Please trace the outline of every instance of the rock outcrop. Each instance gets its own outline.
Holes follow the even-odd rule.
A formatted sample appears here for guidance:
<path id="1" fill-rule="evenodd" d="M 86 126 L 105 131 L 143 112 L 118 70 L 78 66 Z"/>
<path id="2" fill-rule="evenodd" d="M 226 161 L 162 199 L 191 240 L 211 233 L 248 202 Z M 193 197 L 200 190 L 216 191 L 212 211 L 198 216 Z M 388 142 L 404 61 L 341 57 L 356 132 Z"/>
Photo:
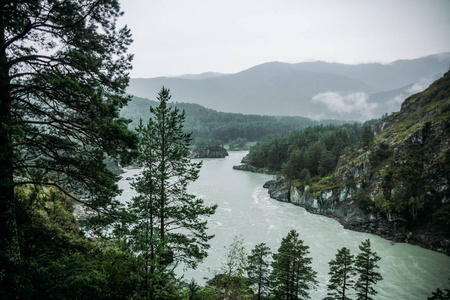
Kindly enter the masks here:
<path id="1" fill-rule="evenodd" d="M 201 147 L 203 148 L 198 148 L 191 151 L 189 157 L 194 159 L 197 158 L 223 158 L 229 155 L 226 149 L 222 147 Z"/>
<path id="2" fill-rule="evenodd" d="M 412 96 L 405 100 L 400 111 L 385 118 L 375 125 L 374 131 L 376 138 L 372 146 L 345 155 L 340 158 L 333 176 L 306 184 L 302 182 L 270 181 L 265 184 L 271 197 L 281 201 L 289 202 L 303 207 L 310 212 L 335 218 L 349 229 L 372 233 L 397 242 L 407 242 L 450 254 L 450 71 L 423 92 Z"/>
<path id="3" fill-rule="evenodd" d="M 242 171 L 246 171 L 254 173 L 270 174 L 274 174 L 269 170 L 265 168 L 258 168 L 250 164 L 249 164 L 247 156 L 245 156 L 241 161 L 241 165 L 233 166 L 233 169 Z"/>

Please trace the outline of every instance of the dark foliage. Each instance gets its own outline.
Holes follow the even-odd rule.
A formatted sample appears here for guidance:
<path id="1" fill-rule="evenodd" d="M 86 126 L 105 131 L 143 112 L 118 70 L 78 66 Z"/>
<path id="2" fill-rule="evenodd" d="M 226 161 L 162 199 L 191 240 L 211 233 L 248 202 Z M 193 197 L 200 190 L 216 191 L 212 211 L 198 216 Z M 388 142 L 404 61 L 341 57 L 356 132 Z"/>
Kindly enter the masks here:
<path id="1" fill-rule="evenodd" d="M 326 176 L 334 171 L 339 157 L 348 149 L 355 147 L 358 143 L 362 128 L 362 124 L 355 124 L 316 126 L 293 132 L 288 134 L 269 136 L 264 138 L 249 150 L 250 152 L 247 158 L 250 164 L 259 168 L 267 168 L 275 172 L 282 172 L 285 177 L 292 180 L 300 178 L 303 170 L 303 177 L 308 171 L 310 177 L 319 176 Z"/>
<path id="2" fill-rule="evenodd" d="M 138 294 L 141 288 L 141 278 L 137 261 L 130 253 L 108 246 L 106 241 L 97 240 L 87 240 L 79 228 L 72 213 L 73 208 L 71 200 L 53 188 L 49 189 L 37 189 L 31 185 L 18 191 L 18 222 L 22 259 L 18 261 L 11 261 L 5 255 L 1 255 L 0 289 L 3 299 L 126 299 Z"/>
<path id="3" fill-rule="evenodd" d="M 377 292 L 374 287 L 376 286 L 377 282 L 382 280 L 383 278 L 377 270 L 379 267 L 377 263 L 381 259 L 376 252 L 372 251 L 371 246 L 370 239 L 363 241 L 359 247 L 361 252 L 356 256 L 354 267 L 358 277 L 355 288 L 357 295 L 357 299 L 361 299 L 368 300 L 373 299 L 372 296 L 376 296 Z"/>
<path id="4" fill-rule="evenodd" d="M 438 288 L 437 287 L 436 291 L 432 292 L 432 296 L 431 296 L 426 299 L 431 300 L 450 300 L 450 291 L 449 289 L 445 289 L 445 292 Z"/>
<path id="5" fill-rule="evenodd" d="M 272 254 L 269 247 L 264 243 L 262 243 L 255 246 L 251 251 L 251 253 L 248 257 L 248 264 L 247 269 L 248 277 L 250 281 L 252 286 L 257 288 L 256 296 L 257 294 L 257 299 L 261 299 L 261 295 L 263 297 L 270 288 L 269 279 L 270 270 L 269 267 L 268 257 Z"/>
<path id="6" fill-rule="evenodd" d="M 281 299 L 292 300 L 301 298 L 303 299 L 310 298 L 309 294 L 309 290 L 314 288 L 317 284 L 316 277 L 317 272 L 314 271 L 311 266 L 312 258 L 307 256 L 309 247 L 303 243 L 303 240 L 299 239 L 299 235 L 295 230 L 291 230 L 286 237 L 283 238 L 278 252 L 273 255 L 273 261 L 272 266 L 273 270 L 270 276 L 273 290 L 272 293 L 276 299 Z"/>
<path id="7" fill-rule="evenodd" d="M 198 178 L 201 162 L 194 163 L 187 157 L 191 138 L 190 134 L 183 133 L 185 113 L 177 108 L 167 104 L 171 97 L 168 89 L 163 87 L 158 95 L 159 106 L 149 108 L 154 118 L 149 119 L 145 126 L 142 121 L 136 130 L 140 139 L 139 148 L 139 161 L 143 167 L 142 173 L 132 185 L 138 194 L 129 203 L 129 210 L 133 215 L 133 221 L 128 224 L 130 229 L 129 244 L 146 270 L 144 274 L 145 284 L 150 293 L 146 298 L 155 299 L 168 299 L 163 295 L 157 296 L 157 290 L 167 290 L 167 283 L 173 283 L 169 276 L 172 272 L 168 266 L 172 262 L 182 262 L 191 267 L 195 267 L 207 254 L 206 250 L 209 246 L 209 241 L 213 236 L 206 234 L 207 222 L 201 218 L 213 215 L 217 206 L 206 206 L 202 200 L 187 192 L 187 185 Z"/>
<path id="8" fill-rule="evenodd" d="M 369 158 L 372 167 L 376 167 L 377 166 L 382 162 L 390 157 L 393 153 L 393 151 L 388 147 L 390 146 L 386 143 L 380 143 L 376 149 L 371 154 Z"/>
<path id="9" fill-rule="evenodd" d="M 0 244 L 0 250 L 13 260 L 20 259 L 18 236 L 16 204 L 13 187 L 30 183 L 56 187 L 72 197 L 99 211 L 111 210 L 117 204 L 111 200 L 119 193 L 116 175 L 107 169 L 104 159 L 108 156 L 127 162 L 130 158 L 130 149 L 135 148 L 137 140 L 135 135 L 127 129 L 128 121 L 119 117 L 119 111 L 129 100 L 124 91 L 128 83 L 128 73 L 132 56 L 126 53 L 131 37 L 129 30 L 116 28 L 116 20 L 121 14 L 118 0 L 72 1 L 4 1 L 0 3 L 0 164 Z"/>
<path id="10" fill-rule="evenodd" d="M 352 277 L 356 274 L 353 266 L 354 260 L 354 256 L 351 254 L 349 248 L 344 247 L 340 249 L 339 248 L 334 260 L 329 261 L 329 274 L 331 277 L 327 286 L 328 291 L 327 296 L 324 300 L 330 300 L 337 299 L 348 300 L 350 299 L 348 291 L 354 284 Z"/>

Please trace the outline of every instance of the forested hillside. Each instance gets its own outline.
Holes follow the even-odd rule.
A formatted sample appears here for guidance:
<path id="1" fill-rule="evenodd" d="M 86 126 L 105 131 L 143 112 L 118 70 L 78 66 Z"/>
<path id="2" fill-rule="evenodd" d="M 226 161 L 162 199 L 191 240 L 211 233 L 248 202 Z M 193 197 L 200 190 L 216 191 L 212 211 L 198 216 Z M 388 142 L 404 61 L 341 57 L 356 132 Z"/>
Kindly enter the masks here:
<path id="1" fill-rule="evenodd" d="M 269 136 L 263 139 L 253 147 L 246 158 L 246 162 L 257 168 L 264 169 L 270 173 L 280 173 L 287 178 L 291 180 L 307 177 L 325 176 L 333 172 L 341 155 L 349 152 L 358 147 L 360 140 L 365 128 L 375 121 L 366 122 L 366 127 L 362 124 L 358 123 L 339 125 L 316 126 L 293 132 L 288 134 Z"/>
<path id="2" fill-rule="evenodd" d="M 330 120 L 316 121 L 308 118 L 300 117 L 281 117 L 239 114 L 218 112 L 196 104 L 174 102 L 169 104 L 186 111 L 185 132 L 192 132 L 194 139 L 200 138 L 207 139 L 216 139 L 226 143 L 239 138 L 244 138 L 249 141 L 257 141 L 266 135 L 290 132 L 312 126 L 324 124 L 342 124 L 346 122 L 335 120 Z M 133 120 L 128 127 L 135 128 L 138 124 L 140 119 L 146 120 L 151 116 L 149 106 L 156 106 L 157 102 L 145 98 L 133 97 L 128 106 L 124 107 L 121 112 L 122 117 Z"/>

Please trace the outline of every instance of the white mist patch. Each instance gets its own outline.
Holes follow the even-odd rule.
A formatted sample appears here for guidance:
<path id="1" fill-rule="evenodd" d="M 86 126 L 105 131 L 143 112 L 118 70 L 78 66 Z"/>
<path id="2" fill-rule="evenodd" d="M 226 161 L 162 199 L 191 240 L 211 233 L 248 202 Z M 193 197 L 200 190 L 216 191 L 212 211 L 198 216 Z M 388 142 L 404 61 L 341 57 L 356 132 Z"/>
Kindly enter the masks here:
<path id="1" fill-rule="evenodd" d="M 418 93 L 423 91 L 431 85 L 434 81 L 440 77 L 442 77 L 439 75 L 438 77 L 436 74 L 432 76 L 428 76 L 420 78 L 420 80 L 407 89 L 406 90 L 408 93 L 413 94 Z"/>
<path id="2" fill-rule="evenodd" d="M 312 101 L 325 104 L 329 110 L 333 113 L 343 116 L 344 115 L 350 115 L 353 119 L 362 121 L 370 119 L 374 117 L 373 110 L 377 107 L 377 103 L 369 103 L 369 94 L 362 92 L 352 92 L 348 93 L 340 92 L 333 92 L 329 91 L 331 92 L 320 93 L 316 95 L 312 98 Z"/>
<path id="3" fill-rule="evenodd" d="M 387 112 L 389 113 L 400 110 L 401 105 L 405 99 L 412 95 L 423 91 L 431 85 L 434 81 L 443 76 L 443 74 L 439 74 L 429 75 L 431 76 L 420 77 L 419 81 L 404 89 L 399 93 L 395 96 L 389 99 L 386 103 Z"/>
<path id="4" fill-rule="evenodd" d="M 395 96 L 391 98 L 387 101 L 385 106 L 386 110 L 386 113 L 391 113 L 399 110 L 403 101 L 411 94 L 409 94 L 405 92 L 404 93 L 400 93 Z"/>
<path id="5" fill-rule="evenodd" d="M 317 114 L 311 113 L 306 115 L 306 117 L 307 117 L 313 120 L 318 121 L 322 120 L 327 119 L 327 115 L 322 112 L 320 113 L 315 113 Z"/>

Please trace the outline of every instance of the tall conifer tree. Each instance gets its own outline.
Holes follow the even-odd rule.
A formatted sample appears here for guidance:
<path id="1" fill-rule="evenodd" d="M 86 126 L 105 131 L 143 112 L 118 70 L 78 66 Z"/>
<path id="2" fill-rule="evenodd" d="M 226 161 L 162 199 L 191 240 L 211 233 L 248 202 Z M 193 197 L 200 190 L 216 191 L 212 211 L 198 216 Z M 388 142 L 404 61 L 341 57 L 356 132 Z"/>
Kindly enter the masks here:
<path id="1" fill-rule="evenodd" d="M 127 121 L 119 118 L 119 111 L 130 99 L 125 93 L 132 56 L 126 53 L 132 35 L 127 28 L 120 29 L 116 27 L 116 20 L 121 14 L 118 0 L 69 0 L 63 1 L 29 0 L 25 1 L 0 1 L 0 251 L 10 260 L 20 260 L 20 251 L 18 234 L 15 186 L 27 184 L 37 184 L 56 187 L 69 196 L 92 208 L 103 211 L 112 207 L 112 200 L 119 192 L 116 182 L 118 177 L 106 169 L 104 162 L 105 154 L 124 159 L 128 157 L 130 147 L 135 147 L 136 138 L 127 128 Z"/>
<path id="2" fill-rule="evenodd" d="M 374 138 L 374 134 L 370 125 L 364 125 L 361 135 L 360 140 L 360 145 L 365 148 L 369 147 L 373 144 Z"/>
<path id="3" fill-rule="evenodd" d="M 251 253 L 248 257 L 248 268 L 247 266 L 248 277 L 252 285 L 257 285 L 257 295 L 258 299 L 261 299 L 261 295 L 265 294 L 269 287 L 269 280 L 268 278 L 270 273 L 269 266 L 268 258 L 271 254 L 270 248 L 264 243 L 262 243 L 255 246 L 255 248 L 251 250 Z"/>
<path id="4" fill-rule="evenodd" d="M 185 118 L 185 113 L 174 107 L 167 105 L 171 97 L 168 89 L 163 87 L 158 95 L 159 106 L 149 108 L 154 117 L 149 119 L 147 125 L 143 125 L 142 120 L 137 130 L 140 141 L 140 160 L 144 169 L 141 174 L 133 185 L 138 195 L 131 200 L 130 207 L 136 217 L 132 229 L 133 235 L 132 244 L 135 251 L 142 254 L 145 268 L 151 274 L 147 276 L 146 282 L 152 292 L 155 282 L 150 281 L 158 274 L 164 273 L 167 265 L 172 261 L 184 263 L 191 267 L 196 267 L 197 263 L 207 256 L 208 242 L 213 236 L 206 234 L 207 222 L 201 217 L 213 215 L 217 206 L 205 206 L 203 200 L 187 193 L 187 185 L 198 178 L 201 162 L 194 163 L 188 158 L 189 144 L 192 136 L 183 132 L 183 125 Z"/>
<path id="5" fill-rule="evenodd" d="M 330 260 L 329 265 L 330 268 L 329 275 L 331 275 L 330 282 L 327 286 L 328 290 L 327 298 L 324 298 L 328 300 L 337 299 L 341 299 L 343 300 L 350 299 L 348 296 L 347 290 L 353 286 L 352 277 L 356 275 L 353 264 L 354 262 L 354 257 L 355 256 L 351 255 L 349 248 L 344 247 L 339 249 L 334 260 Z"/>
<path id="6" fill-rule="evenodd" d="M 301 298 L 309 298 L 309 290 L 317 285 L 316 276 L 317 273 L 311 268 L 312 258 L 306 256 L 309 252 L 309 247 L 303 243 L 303 240 L 299 239 L 299 235 L 295 230 L 291 230 L 286 237 L 282 239 L 281 245 L 277 253 L 272 256 L 274 260 L 272 264 L 273 271 L 270 277 L 272 283 L 274 295 L 277 299 L 295 300 Z"/>
<path id="7" fill-rule="evenodd" d="M 377 263 L 381 258 L 377 254 L 371 250 L 371 244 L 369 239 L 364 240 L 359 247 L 361 252 L 357 255 L 355 262 L 355 268 L 357 273 L 359 277 L 356 283 L 355 289 L 357 293 L 357 299 L 362 299 L 366 300 L 373 299 L 371 296 L 377 295 L 377 291 L 374 288 L 377 282 L 383 279 L 382 275 L 377 271 L 379 267 Z"/>

